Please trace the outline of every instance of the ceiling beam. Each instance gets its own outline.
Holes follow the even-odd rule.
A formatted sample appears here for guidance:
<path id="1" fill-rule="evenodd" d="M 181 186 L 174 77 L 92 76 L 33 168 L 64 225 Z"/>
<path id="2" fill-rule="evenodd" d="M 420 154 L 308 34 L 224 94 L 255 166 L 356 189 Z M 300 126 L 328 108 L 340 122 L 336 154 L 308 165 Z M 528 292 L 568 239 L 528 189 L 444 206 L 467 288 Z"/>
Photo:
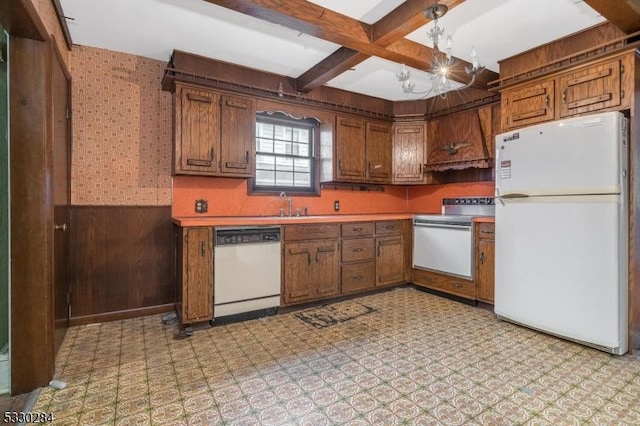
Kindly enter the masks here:
<path id="1" fill-rule="evenodd" d="M 320 87 L 328 81 L 351 69 L 372 56 L 346 47 L 341 47 L 330 55 L 295 79 L 296 90 L 305 93 Z"/>
<path id="2" fill-rule="evenodd" d="M 432 21 L 424 15 L 424 11 L 430 6 L 437 3 L 447 6 L 450 10 L 464 2 L 464 0 L 407 0 L 391 12 L 372 25 L 372 42 L 381 46 L 385 46 L 404 37 L 428 23 Z"/>
<path id="3" fill-rule="evenodd" d="M 590 7 L 599 13 L 605 18 L 627 34 L 629 34 L 640 30 L 640 0 L 584 0 Z"/>
<path id="4" fill-rule="evenodd" d="M 384 47 L 400 39 L 428 23 L 430 19 L 424 16 L 424 10 L 438 0 L 408 0 L 372 25 L 371 30 L 372 43 Z M 371 56 L 352 49 L 343 47 L 327 57 L 301 75 L 296 80 L 296 86 L 300 92 L 308 92 L 324 84 L 333 78 L 351 69 Z M 465 0 L 446 0 L 440 3 L 445 5 L 450 9 L 462 3 Z"/>
<path id="5" fill-rule="evenodd" d="M 375 56 L 399 63 L 403 63 L 414 68 L 427 71 L 431 69 L 432 49 L 409 40 L 403 39 L 386 47 L 371 43 L 372 26 L 316 5 L 305 0 L 205 0 L 211 3 L 245 14 L 293 29 L 343 46 L 351 50 L 333 53 L 327 60 L 320 63 L 321 67 L 315 75 L 308 74 L 298 89 L 310 89 L 306 82 L 316 81 L 316 85 L 322 78 L 320 72 L 340 63 L 355 51 L 359 52 L 359 59 L 365 60 L 367 56 Z M 465 84 L 469 81 L 468 76 L 459 76 L 458 80 Z M 477 81 L 473 86 L 486 91 L 486 86 L 481 86 Z M 350 62 L 356 59 L 352 58 L 345 61 L 345 65 L 351 63 L 350 68 L 355 64 Z M 492 73 L 491 80 L 497 79 L 497 75 Z M 467 65 L 466 61 L 458 60 L 460 64 Z M 332 75 L 333 71 L 326 75 Z"/>

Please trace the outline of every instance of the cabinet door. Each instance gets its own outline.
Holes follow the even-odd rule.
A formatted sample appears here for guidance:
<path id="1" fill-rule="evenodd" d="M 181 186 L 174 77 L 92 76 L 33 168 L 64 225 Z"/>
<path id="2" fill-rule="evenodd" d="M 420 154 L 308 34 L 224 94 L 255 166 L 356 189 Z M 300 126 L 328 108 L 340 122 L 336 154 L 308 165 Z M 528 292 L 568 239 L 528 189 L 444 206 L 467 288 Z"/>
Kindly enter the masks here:
<path id="1" fill-rule="evenodd" d="M 184 234 L 183 262 L 182 272 L 183 276 L 182 295 L 182 322 L 187 323 L 213 319 L 213 250 L 212 243 L 213 239 L 212 228 L 199 228 L 187 228 Z"/>
<path id="2" fill-rule="evenodd" d="M 396 123 L 393 127 L 393 183 L 424 183 L 425 179 L 423 168 L 425 161 L 426 131 L 426 123 Z"/>
<path id="3" fill-rule="evenodd" d="M 386 237 L 376 237 L 376 285 L 378 286 L 402 282 L 404 279 L 404 245 L 402 236 L 390 236 Z"/>
<path id="4" fill-rule="evenodd" d="M 307 300 L 315 297 L 315 280 L 316 278 L 312 272 L 314 267 L 316 245 L 312 242 L 301 242 L 299 243 L 286 243 L 284 251 L 284 293 L 283 297 L 285 303 Z"/>
<path id="5" fill-rule="evenodd" d="M 250 98 L 225 96 L 221 96 L 221 146 L 220 171 L 225 174 L 240 176 L 251 176 L 253 172 L 253 164 L 255 156 L 255 136 L 256 116 L 255 101 Z"/>
<path id="6" fill-rule="evenodd" d="M 362 120 L 349 118 L 337 117 L 336 120 L 336 179 L 348 181 L 363 181 L 365 177 L 364 169 L 365 159 L 365 122 Z"/>
<path id="7" fill-rule="evenodd" d="M 199 174 L 210 175 L 217 172 L 217 158 L 220 141 L 219 104 L 219 94 L 203 89 L 197 89 L 192 87 L 177 85 L 174 97 L 175 120 L 174 125 L 174 173 L 179 174 Z"/>
<path id="8" fill-rule="evenodd" d="M 478 243 L 477 262 L 476 295 L 478 300 L 489 303 L 494 303 L 494 240 L 480 239 Z"/>
<path id="9" fill-rule="evenodd" d="M 337 240 L 316 241 L 315 252 L 315 269 L 312 275 L 308 276 L 307 279 L 316 279 L 316 284 L 317 296 L 321 298 L 339 294 L 340 290 L 340 254 L 339 245 Z"/>
<path id="10" fill-rule="evenodd" d="M 367 179 L 372 182 L 383 183 L 390 183 L 392 170 L 392 132 L 390 124 L 382 123 L 366 123 L 366 141 Z"/>
<path id="11" fill-rule="evenodd" d="M 595 111 L 620 105 L 621 101 L 621 64 L 619 59 L 588 67 L 579 71 L 568 73 L 559 77 L 559 88 L 561 92 L 560 117 L 565 117 L 577 114 Z"/>
<path id="12" fill-rule="evenodd" d="M 342 267 L 342 292 L 346 293 L 365 290 L 374 288 L 375 284 L 375 269 L 373 260 L 365 262 L 350 264 L 344 264 Z"/>
<path id="13" fill-rule="evenodd" d="M 502 110 L 501 114 L 503 121 L 503 130 L 506 130 L 552 120 L 554 119 L 554 98 L 555 94 L 554 90 L 555 86 L 554 80 L 550 80 L 510 90 L 506 90 L 502 92 Z"/>

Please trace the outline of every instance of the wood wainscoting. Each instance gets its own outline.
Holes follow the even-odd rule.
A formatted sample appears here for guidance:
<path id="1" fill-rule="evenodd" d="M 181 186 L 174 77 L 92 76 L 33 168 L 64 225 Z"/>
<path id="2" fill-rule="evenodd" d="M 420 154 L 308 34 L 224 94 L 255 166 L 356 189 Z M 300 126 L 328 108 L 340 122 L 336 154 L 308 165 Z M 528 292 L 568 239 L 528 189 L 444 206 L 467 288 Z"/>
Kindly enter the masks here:
<path id="1" fill-rule="evenodd" d="M 71 206 L 71 312 L 70 325 L 76 325 L 142 316 L 174 310 L 174 245 L 170 206 Z"/>

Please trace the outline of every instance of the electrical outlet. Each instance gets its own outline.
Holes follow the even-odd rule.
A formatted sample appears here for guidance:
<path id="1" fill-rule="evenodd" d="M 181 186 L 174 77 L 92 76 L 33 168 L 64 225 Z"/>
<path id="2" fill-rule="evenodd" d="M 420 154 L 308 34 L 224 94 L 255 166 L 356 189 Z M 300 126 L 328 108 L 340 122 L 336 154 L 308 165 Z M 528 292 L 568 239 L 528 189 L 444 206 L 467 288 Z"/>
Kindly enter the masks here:
<path id="1" fill-rule="evenodd" d="M 334 211 L 338 212 L 340 209 L 340 202 L 339 200 L 335 200 L 334 203 Z"/>
<path id="2" fill-rule="evenodd" d="M 200 199 L 195 201 L 195 212 L 200 214 L 207 213 L 208 209 L 208 204 L 207 200 L 203 199 Z"/>

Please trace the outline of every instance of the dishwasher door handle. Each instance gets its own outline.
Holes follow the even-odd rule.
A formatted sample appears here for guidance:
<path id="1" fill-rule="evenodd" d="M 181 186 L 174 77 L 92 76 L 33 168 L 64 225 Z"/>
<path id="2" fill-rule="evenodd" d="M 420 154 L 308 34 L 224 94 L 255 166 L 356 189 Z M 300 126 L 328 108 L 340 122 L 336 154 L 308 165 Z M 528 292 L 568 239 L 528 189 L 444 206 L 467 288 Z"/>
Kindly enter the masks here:
<path id="1" fill-rule="evenodd" d="M 466 230 L 471 230 L 471 225 L 460 224 L 460 225 L 453 224 L 437 223 L 414 223 L 414 227 L 425 228 L 438 228 L 443 229 Z"/>

